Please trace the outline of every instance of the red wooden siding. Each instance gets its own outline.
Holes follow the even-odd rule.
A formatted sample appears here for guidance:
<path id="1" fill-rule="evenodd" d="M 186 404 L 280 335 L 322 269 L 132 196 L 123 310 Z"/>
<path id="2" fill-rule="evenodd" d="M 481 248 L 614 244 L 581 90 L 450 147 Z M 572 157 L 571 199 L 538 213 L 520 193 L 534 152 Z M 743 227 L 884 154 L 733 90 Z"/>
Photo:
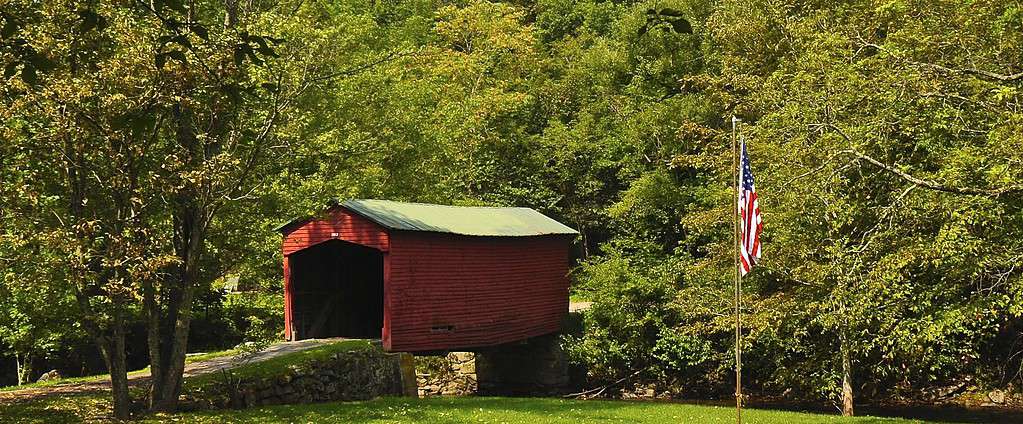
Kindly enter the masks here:
<path id="1" fill-rule="evenodd" d="M 569 238 L 562 236 L 516 237 L 477 237 L 418 232 L 394 231 L 390 236 L 391 249 L 385 309 L 389 311 L 389 338 L 384 341 L 385 348 L 394 351 L 442 350 L 488 346 L 510 342 L 559 331 L 568 307 Z"/>
<path id="2" fill-rule="evenodd" d="M 325 219 L 314 219 L 306 222 L 286 232 L 283 244 L 283 255 L 289 255 L 294 252 L 331 239 L 338 239 L 362 245 L 386 252 L 389 248 L 388 234 L 383 227 L 358 215 L 340 209 L 330 211 Z"/>

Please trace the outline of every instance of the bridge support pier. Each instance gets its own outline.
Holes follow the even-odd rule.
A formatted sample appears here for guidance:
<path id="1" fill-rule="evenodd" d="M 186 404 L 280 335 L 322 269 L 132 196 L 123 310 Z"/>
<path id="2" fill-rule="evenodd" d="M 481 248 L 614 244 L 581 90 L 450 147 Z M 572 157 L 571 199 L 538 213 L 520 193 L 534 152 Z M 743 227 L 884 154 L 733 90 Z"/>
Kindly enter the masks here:
<path id="1" fill-rule="evenodd" d="M 560 346 L 560 334 L 553 334 L 529 339 L 524 341 L 480 350 L 476 351 L 476 376 L 478 384 L 478 394 L 485 395 L 517 396 L 536 395 L 548 395 L 564 393 L 569 384 L 568 361 L 565 353 Z"/>

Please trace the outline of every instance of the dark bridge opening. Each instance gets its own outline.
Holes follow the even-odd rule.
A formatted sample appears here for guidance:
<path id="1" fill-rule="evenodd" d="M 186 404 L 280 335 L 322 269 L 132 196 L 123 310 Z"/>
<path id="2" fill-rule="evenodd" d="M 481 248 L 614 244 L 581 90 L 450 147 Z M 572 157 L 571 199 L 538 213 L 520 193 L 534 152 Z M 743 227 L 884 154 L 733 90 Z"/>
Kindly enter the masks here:
<path id="1" fill-rule="evenodd" d="M 295 340 L 336 337 L 380 339 L 383 323 L 383 254 L 378 250 L 338 240 L 331 240 L 291 254 L 290 258 L 292 293 L 293 332 Z"/>

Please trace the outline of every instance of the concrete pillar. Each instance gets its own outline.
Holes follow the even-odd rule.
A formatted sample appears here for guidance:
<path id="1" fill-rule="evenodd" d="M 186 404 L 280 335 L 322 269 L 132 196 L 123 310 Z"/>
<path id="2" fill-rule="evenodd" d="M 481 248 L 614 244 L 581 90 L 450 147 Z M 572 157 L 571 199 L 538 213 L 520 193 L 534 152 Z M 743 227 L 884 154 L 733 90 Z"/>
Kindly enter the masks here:
<path id="1" fill-rule="evenodd" d="M 419 397 L 418 386 L 415 368 L 415 357 L 411 353 L 403 352 L 398 354 L 399 356 L 399 363 L 403 396 L 408 397 Z"/>

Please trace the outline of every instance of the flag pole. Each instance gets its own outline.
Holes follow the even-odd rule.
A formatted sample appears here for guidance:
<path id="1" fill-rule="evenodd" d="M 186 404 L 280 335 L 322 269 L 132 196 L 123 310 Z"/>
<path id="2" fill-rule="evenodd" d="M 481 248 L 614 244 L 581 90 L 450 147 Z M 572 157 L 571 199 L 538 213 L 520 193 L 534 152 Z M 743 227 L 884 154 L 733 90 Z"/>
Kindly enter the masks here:
<path id="1" fill-rule="evenodd" d="M 741 381 L 741 332 L 740 303 L 741 287 L 740 257 L 739 232 L 740 234 L 738 211 L 739 185 L 740 184 L 738 171 L 739 167 L 737 155 L 738 148 L 737 143 L 737 129 L 740 119 L 732 115 L 732 162 L 733 198 L 732 206 L 733 212 L 733 241 L 735 260 L 733 270 L 735 321 L 735 338 L 736 380 L 735 384 L 736 412 L 737 423 L 741 424 L 742 420 L 741 415 L 742 400 Z"/>

